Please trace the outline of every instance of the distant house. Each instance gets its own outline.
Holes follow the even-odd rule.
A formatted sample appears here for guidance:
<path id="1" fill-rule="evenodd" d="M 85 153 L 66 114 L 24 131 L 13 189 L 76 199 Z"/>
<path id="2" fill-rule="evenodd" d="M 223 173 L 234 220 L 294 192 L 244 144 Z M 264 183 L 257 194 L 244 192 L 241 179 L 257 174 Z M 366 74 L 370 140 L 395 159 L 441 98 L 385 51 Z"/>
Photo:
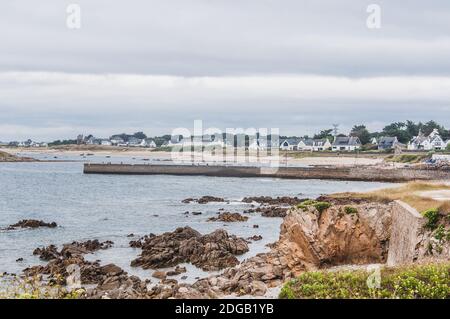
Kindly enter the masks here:
<path id="1" fill-rule="evenodd" d="M 434 129 L 430 135 L 426 137 L 420 130 L 418 136 L 416 136 L 409 142 L 407 146 L 408 150 L 422 150 L 426 151 L 435 150 L 444 150 L 448 144 L 441 137 L 437 129 Z"/>
<path id="2" fill-rule="evenodd" d="M 126 144 L 123 138 L 119 136 L 112 136 L 111 135 L 110 140 L 113 146 L 122 146 L 126 145 Z"/>
<path id="3" fill-rule="evenodd" d="M 350 136 L 337 136 L 332 144 L 332 150 L 335 151 L 354 151 L 361 148 L 361 143 L 358 137 Z"/>
<path id="4" fill-rule="evenodd" d="M 91 136 L 86 140 L 86 144 L 89 145 L 100 145 L 101 143 L 101 139 L 98 139 L 93 136 Z"/>
<path id="5" fill-rule="evenodd" d="M 302 138 L 299 142 L 297 148 L 298 150 L 305 151 L 324 151 L 330 149 L 331 149 L 332 145 L 328 139 L 319 139 Z"/>
<path id="6" fill-rule="evenodd" d="M 142 140 L 133 136 L 130 136 L 128 139 L 127 144 L 128 146 L 133 147 L 139 147 L 142 142 Z"/>
<path id="7" fill-rule="evenodd" d="M 147 139 L 143 139 L 140 144 L 141 147 L 154 148 L 156 148 L 157 147 L 155 142 L 154 140 L 150 138 L 145 138 Z"/>
<path id="8" fill-rule="evenodd" d="M 373 137 L 371 140 L 370 144 L 377 145 L 378 145 L 378 141 L 376 137 Z"/>
<path id="9" fill-rule="evenodd" d="M 299 138 L 288 138 L 290 139 L 285 139 L 281 141 L 280 145 L 280 149 L 283 150 L 287 151 L 298 150 L 298 146 L 300 142 L 301 139 Z"/>
<path id="10" fill-rule="evenodd" d="M 397 137 L 393 137 L 385 136 L 386 137 L 381 137 L 378 143 L 378 149 L 381 150 L 388 150 L 393 149 L 397 146 L 401 146 L 402 144 L 398 141 Z"/>
<path id="11" fill-rule="evenodd" d="M 100 145 L 105 146 L 112 146 L 112 144 L 110 140 L 108 139 L 101 139 L 100 141 Z"/>

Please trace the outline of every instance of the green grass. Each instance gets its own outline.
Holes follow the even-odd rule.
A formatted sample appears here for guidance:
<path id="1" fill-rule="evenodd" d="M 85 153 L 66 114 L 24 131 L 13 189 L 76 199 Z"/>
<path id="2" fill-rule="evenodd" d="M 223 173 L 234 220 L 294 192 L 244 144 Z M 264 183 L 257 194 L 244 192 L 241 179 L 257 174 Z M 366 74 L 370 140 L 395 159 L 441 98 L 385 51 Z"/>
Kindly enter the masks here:
<path id="1" fill-rule="evenodd" d="M 345 213 L 348 214 L 358 214 L 358 210 L 356 208 L 349 206 L 345 206 L 344 209 Z"/>
<path id="2" fill-rule="evenodd" d="M 295 206 L 298 208 L 303 210 L 304 211 L 308 210 L 308 207 L 312 206 L 313 207 L 320 213 L 332 206 L 331 205 L 329 202 L 324 202 L 313 200 L 306 200 Z"/>
<path id="3" fill-rule="evenodd" d="M 306 272 L 297 278 L 286 283 L 281 290 L 279 297 L 283 299 L 365 299 L 369 298 L 392 299 L 446 299 L 450 298 L 450 263 L 444 264 L 436 264 L 418 265 L 399 268 L 382 268 L 379 288 L 369 288 L 367 282 L 372 274 L 364 271 L 348 271 L 332 272 L 328 271 Z"/>
<path id="4" fill-rule="evenodd" d="M 391 155 L 385 158 L 385 161 L 389 162 L 404 163 L 408 163 L 412 164 L 421 162 L 426 159 L 430 157 L 428 154 L 405 154 L 401 155 Z"/>

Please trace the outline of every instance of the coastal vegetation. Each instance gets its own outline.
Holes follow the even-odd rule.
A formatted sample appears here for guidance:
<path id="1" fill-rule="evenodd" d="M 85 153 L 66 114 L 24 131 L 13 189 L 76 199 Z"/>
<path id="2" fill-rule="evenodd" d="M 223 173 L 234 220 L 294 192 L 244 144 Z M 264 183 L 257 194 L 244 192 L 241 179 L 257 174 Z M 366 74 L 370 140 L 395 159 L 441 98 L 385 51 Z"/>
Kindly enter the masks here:
<path id="1" fill-rule="evenodd" d="M 20 157 L 17 156 L 9 153 L 8 152 L 0 151 L 0 162 L 23 162 L 32 161 L 34 160 L 30 158 Z"/>
<path id="2" fill-rule="evenodd" d="M 296 206 L 296 207 L 301 209 L 304 211 L 308 210 L 308 207 L 314 207 L 320 213 L 332 206 L 331 205 L 329 202 L 312 200 L 305 200 Z"/>
<path id="3" fill-rule="evenodd" d="M 364 193 L 349 192 L 333 194 L 329 197 L 340 199 L 361 199 L 378 202 L 388 202 L 396 200 L 400 200 L 415 208 L 420 212 L 430 209 L 438 209 L 448 214 L 449 212 L 449 201 L 442 201 L 421 195 L 421 193 L 428 191 L 450 190 L 450 185 L 438 183 L 424 182 L 410 182 L 401 186 L 392 188 L 382 189 Z"/>
<path id="4" fill-rule="evenodd" d="M 446 299 L 450 298 L 450 263 L 443 263 L 441 264 L 431 264 L 408 266 L 396 268 L 383 267 L 380 272 L 379 281 L 379 285 L 368 285 L 374 273 L 359 270 L 355 271 L 327 271 L 305 272 L 298 277 L 286 283 L 281 290 L 279 297 L 285 299 L 364 299 L 369 298 L 392 299 Z"/>
<path id="5" fill-rule="evenodd" d="M 39 277 L 21 277 L 10 275 L 0 274 L 0 299 L 80 299 L 85 293 L 85 289 L 69 289 L 60 285 L 47 282 L 43 282 Z"/>
<path id="6" fill-rule="evenodd" d="M 403 154 L 401 155 L 390 155 L 385 158 L 386 163 L 387 162 L 404 163 L 412 164 L 419 163 L 426 159 L 430 158 L 432 156 L 429 154 Z"/>

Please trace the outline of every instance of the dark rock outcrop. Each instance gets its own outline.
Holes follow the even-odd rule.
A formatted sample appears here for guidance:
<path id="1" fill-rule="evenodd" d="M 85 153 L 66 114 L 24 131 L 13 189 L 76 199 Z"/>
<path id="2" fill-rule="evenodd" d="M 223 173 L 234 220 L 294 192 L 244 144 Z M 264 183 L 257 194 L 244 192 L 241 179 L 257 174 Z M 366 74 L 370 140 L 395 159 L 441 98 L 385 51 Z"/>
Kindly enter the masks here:
<path id="1" fill-rule="evenodd" d="M 307 199 L 301 199 L 297 197 L 288 197 L 286 196 L 273 198 L 268 196 L 258 196 L 254 197 L 244 197 L 241 202 L 247 203 L 251 203 L 255 202 L 261 204 L 269 205 L 276 206 L 274 205 L 281 206 L 293 206 L 298 204 Z"/>
<path id="2" fill-rule="evenodd" d="M 222 212 L 224 213 L 220 213 L 217 217 L 212 217 L 208 219 L 208 221 L 213 222 L 219 221 L 224 222 L 244 222 L 248 220 L 248 217 L 246 216 L 242 216 L 242 215 L 238 213 Z"/>
<path id="3" fill-rule="evenodd" d="M 18 228 L 35 228 L 44 227 L 53 228 L 57 227 L 57 226 L 56 222 L 47 223 L 41 220 L 27 219 L 25 219 L 11 225 L 6 229 L 11 230 Z"/>
<path id="4" fill-rule="evenodd" d="M 62 249 L 59 252 L 54 244 L 47 247 L 41 248 L 37 248 L 33 251 L 33 255 L 37 255 L 42 260 L 48 261 L 62 257 L 80 256 L 89 253 L 91 253 L 98 250 L 110 248 L 114 242 L 110 241 L 101 242 L 97 240 L 89 240 L 84 242 L 73 242 L 69 244 L 64 244 Z"/>
<path id="5" fill-rule="evenodd" d="M 217 270 L 236 265 L 239 263 L 235 255 L 240 255 L 248 251 L 248 246 L 245 240 L 232 235 L 231 236 L 224 230 L 218 230 L 206 235 L 202 235 L 191 227 L 177 228 L 174 232 L 169 232 L 156 236 L 154 235 L 145 237 L 138 242 L 129 243 L 134 247 L 142 247 L 142 254 L 136 259 L 131 262 L 131 266 L 136 267 L 140 266 L 145 269 L 154 269 L 174 266 L 184 262 L 189 262 L 198 267 L 204 270 Z"/>
<path id="6" fill-rule="evenodd" d="M 189 198 L 182 200 L 182 203 L 187 203 L 196 202 L 200 204 L 205 204 L 211 202 L 225 202 L 225 200 L 223 198 L 211 196 L 204 196 L 198 199 L 190 198 Z"/>
<path id="7" fill-rule="evenodd" d="M 245 214 L 254 213 L 259 213 L 264 217 L 279 217 L 283 218 L 286 216 L 289 209 L 288 207 L 265 206 L 254 208 L 252 208 L 244 211 Z"/>

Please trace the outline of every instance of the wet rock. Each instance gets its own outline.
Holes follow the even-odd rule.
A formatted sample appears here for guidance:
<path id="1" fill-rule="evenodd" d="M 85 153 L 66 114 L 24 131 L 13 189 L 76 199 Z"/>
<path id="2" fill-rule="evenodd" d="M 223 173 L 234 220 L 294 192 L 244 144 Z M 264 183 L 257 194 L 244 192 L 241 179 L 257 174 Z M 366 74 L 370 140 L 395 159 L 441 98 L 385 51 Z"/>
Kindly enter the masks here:
<path id="1" fill-rule="evenodd" d="M 71 242 L 73 243 L 63 245 L 61 252 L 62 255 L 81 255 L 94 252 L 100 250 L 102 250 L 110 248 L 114 243 L 111 241 L 100 242 L 99 240 L 87 240 L 89 241 L 81 242 Z"/>
<path id="2" fill-rule="evenodd" d="M 135 248 L 142 248 L 143 244 L 147 241 L 156 236 L 154 234 L 150 234 L 142 237 L 137 240 L 131 241 L 129 243 L 130 247 Z"/>
<path id="3" fill-rule="evenodd" d="M 58 258 L 60 255 L 60 253 L 54 245 L 50 245 L 50 246 L 42 248 L 37 248 L 33 251 L 33 255 L 38 255 L 41 260 L 48 261 Z"/>
<path id="4" fill-rule="evenodd" d="M 62 257 L 80 256 L 89 253 L 102 249 L 107 249 L 114 245 L 112 241 L 99 242 L 98 240 L 90 240 L 83 242 L 73 242 L 69 244 L 64 244 L 62 249 L 59 252 L 55 245 L 51 245 L 47 247 L 37 248 L 33 251 L 33 255 L 37 255 L 42 260 L 48 261 Z"/>
<path id="5" fill-rule="evenodd" d="M 124 273 L 124 272 L 121 268 L 114 264 L 108 264 L 106 265 L 101 267 L 100 270 L 100 271 L 108 276 L 116 276 Z"/>
<path id="6" fill-rule="evenodd" d="M 239 263 L 235 255 L 240 255 L 248 251 L 248 245 L 244 239 L 229 234 L 224 230 L 217 230 L 210 234 L 204 235 L 189 227 L 177 228 L 174 232 L 169 232 L 156 236 L 149 236 L 145 239 L 141 239 L 139 243 L 142 249 L 141 255 L 130 263 L 132 267 L 141 267 L 145 269 L 152 269 L 169 267 L 177 265 L 184 262 L 189 262 L 204 270 L 218 270 L 235 265 Z"/>
<path id="7" fill-rule="evenodd" d="M 186 267 L 184 267 L 176 266 L 174 270 L 173 271 L 169 271 L 165 274 L 167 274 L 167 276 L 175 276 L 180 274 L 183 273 L 187 272 L 187 271 Z"/>
<path id="8" fill-rule="evenodd" d="M 226 222 L 243 222 L 248 220 L 248 217 L 246 216 L 242 216 L 241 214 L 237 213 L 223 212 L 225 213 L 221 213 L 216 217 L 212 217 L 208 219 L 208 221 L 213 222 L 219 221 Z"/>
<path id="9" fill-rule="evenodd" d="M 247 203 L 251 203 L 255 202 L 261 204 L 269 205 L 274 206 L 276 205 L 281 206 L 293 206 L 298 204 L 307 199 L 301 199 L 297 197 L 286 197 L 288 196 L 274 198 L 267 196 L 258 196 L 254 197 L 244 197 L 241 202 Z"/>
<path id="10" fill-rule="evenodd" d="M 266 206 L 262 207 L 252 208 L 244 211 L 244 213 L 248 214 L 249 213 L 259 213 L 264 217 L 279 217 L 283 218 L 286 216 L 289 209 L 288 207 L 287 207 Z"/>
<path id="11" fill-rule="evenodd" d="M 225 200 L 223 198 L 211 196 L 204 196 L 198 199 L 190 198 L 189 198 L 182 200 L 182 203 L 187 203 L 196 202 L 200 204 L 205 204 L 211 202 L 225 202 Z"/>
<path id="12" fill-rule="evenodd" d="M 152 277 L 162 280 L 167 278 L 165 277 L 167 276 L 165 272 L 161 271 L 155 271 L 154 273 L 153 271 Z"/>
<path id="13" fill-rule="evenodd" d="M 256 241 L 258 241 L 262 240 L 263 237 L 260 235 L 255 235 L 251 237 L 246 238 L 249 240 Z"/>
<path id="14" fill-rule="evenodd" d="M 57 227 L 57 226 L 56 222 L 47 223 L 41 220 L 27 219 L 25 219 L 20 221 L 15 224 L 8 226 L 7 230 L 13 230 L 17 228 L 35 228 L 44 227 L 53 228 Z"/>
<path id="15" fill-rule="evenodd" d="M 17 261 L 15 262 L 21 262 L 25 259 L 21 258 L 19 258 L 15 260 Z"/>
<path id="16" fill-rule="evenodd" d="M 259 225 L 255 224 L 254 226 L 253 224 L 253 228 L 259 228 Z"/>

